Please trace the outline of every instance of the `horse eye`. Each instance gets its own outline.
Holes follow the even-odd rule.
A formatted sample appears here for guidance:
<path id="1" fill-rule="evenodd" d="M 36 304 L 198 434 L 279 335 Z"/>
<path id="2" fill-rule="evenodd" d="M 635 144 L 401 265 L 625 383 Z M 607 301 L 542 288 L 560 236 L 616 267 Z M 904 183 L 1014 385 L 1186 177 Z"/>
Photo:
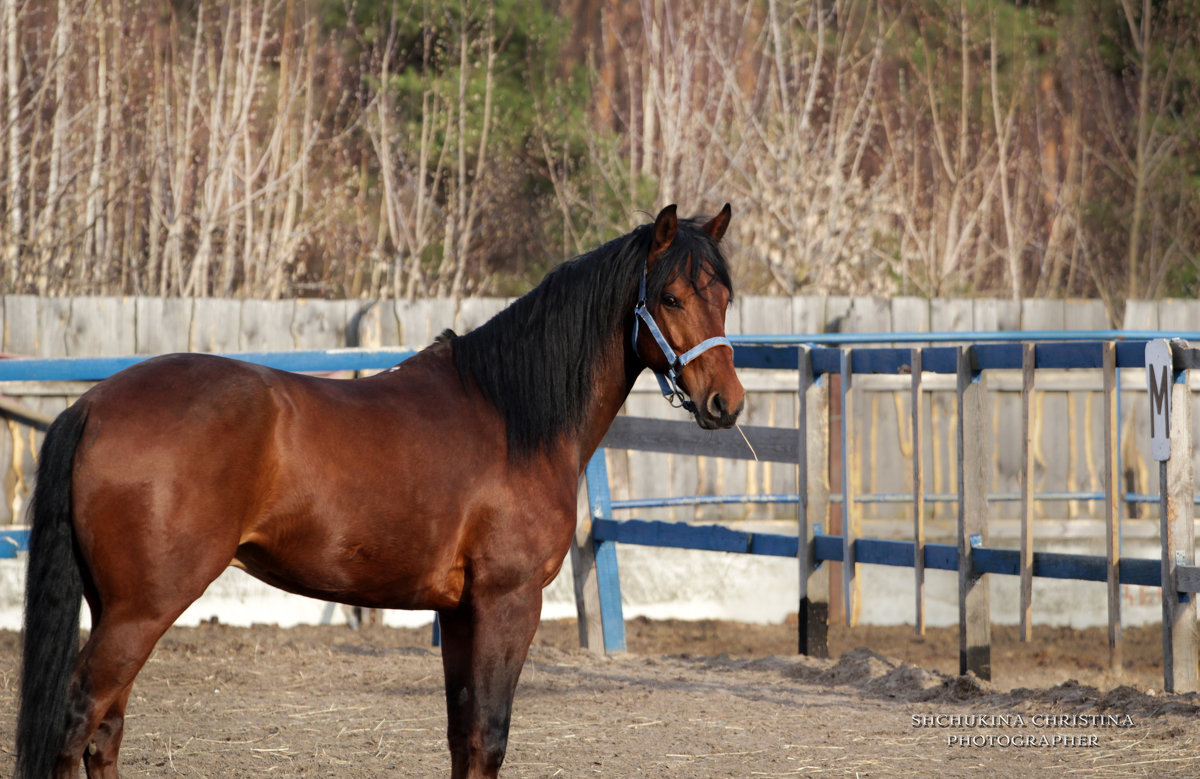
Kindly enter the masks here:
<path id="1" fill-rule="evenodd" d="M 666 292 L 662 297 L 662 302 L 665 306 L 673 308 L 680 308 L 681 304 L 678 298 Z"/>

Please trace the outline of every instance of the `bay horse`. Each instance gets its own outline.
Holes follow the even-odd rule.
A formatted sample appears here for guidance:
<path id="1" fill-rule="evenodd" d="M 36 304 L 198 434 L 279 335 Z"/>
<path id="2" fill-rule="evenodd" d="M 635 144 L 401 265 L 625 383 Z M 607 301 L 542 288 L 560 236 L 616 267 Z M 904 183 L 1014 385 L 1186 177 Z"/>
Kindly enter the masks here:
<path id="1" fill-rule="evenodd" d="M 458 337 L 451 333 L 387 372 L 350 381 L 309 377 L 201 353 L 168 355 L 145 361 L 97 384 L 53 422 L 41 450 L 33 496 L 17 743 L 18 777 L 37 779 L 75 777 L 81 762 L 90 778 L 115 777 L 126 708 L 135 677 L 165 631 L 229 564 L 290 592 L 363 607 L 436 610 L 440 621 L 452 777 L 495 777 L 505 756 L 514 690 L 541 615 L 542 590 L 558 573 L 575 531 L 580 476 L 644 367 L 661 375 L 666 397 L 685 406 L 704 429 L 732 427 L 745 398 L 723 328 L 733 286 L 719 245 L 732 213 L 728 205 L 708 221 L 679 219 L 670 205 L 648 224 L 553 269 L 538 286 L 476 330 Z M 80 606 L 85 598 L 93 621 L 90 636 L 80 650 Z"/>

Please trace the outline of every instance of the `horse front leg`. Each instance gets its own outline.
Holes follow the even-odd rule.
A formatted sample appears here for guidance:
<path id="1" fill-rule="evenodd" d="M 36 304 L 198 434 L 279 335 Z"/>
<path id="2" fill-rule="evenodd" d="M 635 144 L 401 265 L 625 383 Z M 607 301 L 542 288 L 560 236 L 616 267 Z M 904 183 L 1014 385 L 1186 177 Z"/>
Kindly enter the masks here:
<path id="1" fill-rule="evenodd" d="M 542 596 L 540 585 L 498 595 L 472 592 L 469 602 L 464 602 L 457 609 L 439 612 L 448 719 L 448 738 L 452 761 L 452 777 L 460 779 L 496 776 L 505 757 L 513 699 L 518 679 L 540 619 Z"/>

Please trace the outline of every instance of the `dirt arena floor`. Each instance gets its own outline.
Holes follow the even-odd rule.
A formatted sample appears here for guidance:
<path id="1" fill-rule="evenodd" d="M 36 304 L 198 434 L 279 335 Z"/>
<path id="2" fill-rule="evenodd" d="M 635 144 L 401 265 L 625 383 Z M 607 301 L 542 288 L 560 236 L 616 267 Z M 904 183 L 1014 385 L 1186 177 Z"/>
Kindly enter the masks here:
<path id="1" fill-rule="evenodd" d="M 794 655 L 795 628 L 716 622 L 629 622 L 629 653 L 605 659 L 580 650 L 573 621 L 543 623 L 518 689 L 504 777 L 663 776 L 689 777 L 848 776 L 1200 776 L 1200 695 L 1163 695 L 1158 628 L 1125 630 L 1125 672 L 1119 679 L 1108 672 L 1104 632 L 1037 628 L 1031 645 L 1018 642 L 1014 628 L 994 628 L 992 683 L 957 676 L 957 638 L 954 629 L 939 629 L 917 639 L 910 628 L 832 628 L 830 661 Z M 129 708 L 122 764 L 124 776 L 259 777 L 436 777 L 448 774 L 440 658 L 427 630 L 329 627 L 237 628 L 215 624 L 169 631 L 139 678 Z M 18 636 L 0 632 L 0 774 L 11 775 Z"/>

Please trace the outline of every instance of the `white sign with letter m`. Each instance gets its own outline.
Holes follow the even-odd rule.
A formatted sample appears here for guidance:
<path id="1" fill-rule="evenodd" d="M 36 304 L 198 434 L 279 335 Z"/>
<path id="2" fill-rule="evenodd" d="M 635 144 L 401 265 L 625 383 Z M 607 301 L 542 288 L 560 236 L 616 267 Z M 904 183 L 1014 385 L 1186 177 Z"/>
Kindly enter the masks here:
<path id="1" fill-rule="evenodd" d="M 1170 435 L 1171 387 L 1174 377 L 1173 371 L 1171 347 L 1166 339 L 1158 339 L 1147 342 L 1145 350 L 1145 362 L 1147 373 L 1147 387 L 1150 404 L 1150 419 L 1151 455 L 1157 461 L 1167 461 L 1170 457 Z"/>

